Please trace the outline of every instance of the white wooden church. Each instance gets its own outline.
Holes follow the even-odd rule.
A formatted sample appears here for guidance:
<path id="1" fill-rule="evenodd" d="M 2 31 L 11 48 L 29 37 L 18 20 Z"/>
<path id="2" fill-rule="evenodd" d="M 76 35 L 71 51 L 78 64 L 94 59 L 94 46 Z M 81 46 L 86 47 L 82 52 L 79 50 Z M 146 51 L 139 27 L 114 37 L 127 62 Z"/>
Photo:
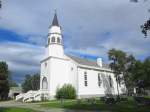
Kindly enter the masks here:
<path id="1" fill-rule="evenodd" d="M 89 60 L 75 56 L 67 55 L 64 52 L 64 48 L 62 32 L 62 28 L 59 23 L 58 20 L 57 15 L 55 12 L 54 18 L 52 22 L 52 24 L 49 28 L 47 43 L 46 48 L 45 58 L 41 62 L 41 67 L 40 86 L 40 90 L 36 91 L 32 91 L 32 90 L 26 93 L 19 94 L 16 98 L 16 100 L 22 100 L 25 102 L 35 100 L 41 100 L 43 97 L 50 100 L 55 98 L 57 88 L 61 87 L 65 84 L 72 84 L 75 88 L 77 93 L 77 98 L 82 98 L 97 97 L 104 96 L 107 94 L 111 94 L 116 95 L 118 94 L 117 89 L 117 85 L 116 80 L 112 71 L 107 64 L 104 64 L 101 58 L 99 58 L 95 61 Z M 125 93 L 126 89 L 124 84 L 119 84 L 119 93 L 121 94 Z"/>

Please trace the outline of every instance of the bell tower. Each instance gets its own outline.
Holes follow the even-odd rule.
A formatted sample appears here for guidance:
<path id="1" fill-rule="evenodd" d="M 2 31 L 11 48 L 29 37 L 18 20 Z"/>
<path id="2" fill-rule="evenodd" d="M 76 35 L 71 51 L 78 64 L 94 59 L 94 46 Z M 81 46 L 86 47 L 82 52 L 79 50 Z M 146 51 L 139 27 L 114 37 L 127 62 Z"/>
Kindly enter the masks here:
<path id="1" fill-rule="evenodd" d="M 63 58 L 64 54 L 63 41 L 61 28 L 59 24 L 56 12 L 55 11 L 54 17 L 52 23 L 49 28 L 48 36 L 47 45 L 46 57 L 51 57 L 49 56 L 54 57 Z"/>

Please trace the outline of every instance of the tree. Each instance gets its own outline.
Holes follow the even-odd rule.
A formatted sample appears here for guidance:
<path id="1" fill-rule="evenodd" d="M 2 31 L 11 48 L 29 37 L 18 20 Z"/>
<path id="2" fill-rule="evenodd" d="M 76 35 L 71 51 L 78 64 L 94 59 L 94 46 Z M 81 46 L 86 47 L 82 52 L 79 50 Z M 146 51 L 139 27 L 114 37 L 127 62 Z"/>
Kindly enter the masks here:
<path id="1" fill-rule="evenodd" d="M 143 91 L 148 88 L 149 90 L 150 88 L 150 74 L 149 76 L 150 72 L 150 68 L 149 70 L 150 66 L 150 58 L 146 58 L 144 61 L 136 60 L 135 59 L 133 64 L 130 64 L 133 66 L 129 66 L 128 70 L 129 74 L 128 72 L 129 75 L 126 76 L 129 78 L 126 78 L 130 81 L 128 81 L 128 85 L 133 88 L 134 87 L 136 87 L 138 91 L 136 92 L 140 94 L 146 93 Z"/>
<path id="2" fill-rule="evenodd" d="M 150 19 L 146 20 L 148 21 L 145 21 L 143 25 L 141 25 L 141 31 L 144 35 L 146 38 L 147 36 L 148 31 L 150 31 Z M 148 0 L 130 0 L 131 2 L 138 3 L 139 1 L 143 1 L 146 2 Z M 148 12 L 150 12 L 150 9 L 148 9 Z"/>
<path id="3" fill-rule="evenodd" d="M 142 32 L 145 36 L 146 38 L 147 36 L 147 32 L 150 31 L 150 19 L 148 20 L 142 25 L 141 26 Z"/>
<path id="4" fill-rule="evenodd" d="M 144 84 L 144 88 L 150 88 L 150 57 L 149 57 L 145 59 L 143 65 L 144 63 L 144 69 L 145 73 L 143 78 Z"/>
<path id="5" fill-rule="evenodd" d="M 120 75 L 121 75 L 124 70 L 124 66 L 126 62 L 125 63 L 126 59 L 126 55 L 123 51 L 114 49 L 110 49 L 112 50 L 109 50 L 108 55 L 109 60 L 113 62 L 110 63 L 110 66 L 112 69 L 114 71 L 117 83 L 117 87 L 118 95 L 119 97 L 119 84 L 121 81 Z"/>
<path id="6" fill-rule="evenodd" d="M 32 89 L 32 90 L 36 90 L 40 89 L 40 75 L 38 74 L 34 74 L 36 75 L 33 75 L 31 80 L 32 84 L 31 82 L 32 86 L 31 85 Z"/>
<path id="7" fill-rule="evenodd" d="M 26 75 L 25 78 L 24 83 L 23 81 L 22 86 L 23 92 L 26 92 L 32 89 L 31 84 L 31 76 L 30 75 Z"/>
<path id="8" fill-rule="evenodd" d="M 142 62 L 138 60 L 137 60 L 133 69 L 132 70 L 132 75 L 133 73 L 132 80 L 134 83 L 134 85 L 138 87 L 139 88 L 144 88 L 142 89 L 150 88 L 150 74 L 149 76 L 150 72 L 150 68 L 149 70 L 150 66 L 150 58 L 147 58 Z"/>
<path id="9" fill-rule="evenodd" d="M 11 80 L 9 82 L 10 87 L 18 87 L 18 85 L 15 81 Z"/>
<path id="10" fill-rule="evenodd" d="M 0 62 L 0 100 L 6 100 L 8 96 L 9 90 L 9 73 L 8 66 L 6 62 Z"/>
<path id="11" fill-rule="evenodd" d="M 23 81 L 22 86 L 23 92 L 26 92 L 30 90 L 38 90 L 40 87 L 40 75 L 39 74 L 35 74 L 33 75 L 26 75 L 25 78 L 24 83 Z"/>
<path id="12" fill-rule="evenodd" d="M 112 49 L 110 51 L 109 49 L 108 55 L 110 62 L 111 60 L 110 66 L 112 69 L 114 71 L 117 83 L 117 87 L 118 95 L 119 97 L 119 92 L 118 85 L 122 84 L 120 83 L 125 83 L 127 90 L 131 89 L 134 86 L 132 86 L 133 84 L 131 79 L 132 75 L 132 70 L 135 64 L 136 59 L 135 59 L 133 55 L 128 55 L 124 52 L 120 50 Z"/>
<path id="13" fill-rule="evenodd" d="M 134 85 L 132 79 L 132 71 L 135 65 L 136 61 L 135 57 L 132 55 L 126 55 L 126 60 L 125 67 L 123 72 L 124 80 L 127 90 L 128 94 L 130 93 L 130 89 L 132 91 L 134 87 Z"/>
<path id="14" fill-rule="evenodd" d="M 12 87 L 18 87 L 19 85 L 13 80 L 11 75 L 10 74 L 12 73 L 9 72 L 8 78 L 9 82 L 9 86 Z"/>
<path id="15" fill-rule="evenodd" d="M 0 1 L 0 10 L 2 6 L 2 4 L 1 0 Z"/>
<path id="16" fill-rule="evenodd" d="M 117 83 L 118 97 L 119 95 L 118 84 L 123 83 L 125 83 L 126 86 L 128 91 L 133 89 L 135 86 L 142 89 L 150 88 L 150 57 L 146 58 L 143 62 L 139 60 L 136 60 L 132 55 L 128 55 L 124 52 L 120 50 L 112 49 L 108 52 L 109 61 L 110 59 L 111 61 L 110 66 L 112 69 L 114 71 Z M 120 74 L 124 75 L 123 76 L 122 78 Z"/>

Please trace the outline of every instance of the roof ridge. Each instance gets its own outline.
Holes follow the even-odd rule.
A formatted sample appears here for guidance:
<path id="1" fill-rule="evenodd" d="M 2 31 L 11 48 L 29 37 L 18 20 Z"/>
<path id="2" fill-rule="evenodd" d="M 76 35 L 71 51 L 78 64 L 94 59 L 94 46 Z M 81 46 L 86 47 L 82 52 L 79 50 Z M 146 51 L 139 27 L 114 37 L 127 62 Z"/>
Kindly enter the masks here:
<path id="1" fill-rule="evenodd" d="M 99 64 L 98 66 L 96 59 L 95 61 L 93 60 L 87 59 L 85 58 L 72 55 L 68 54 L 70 55 L 66 55 L 69 57 L 73 60 L 79 64 L 84 65 L 90 66 L 99 67 Z M 109 68 L 109 65 L 105 63 L 101 63 L 103 64 L 103 68 Z"/>
<path id="2" fill-rule="evenodd" d="M 67 56 L 71 57 L 69 56 L 82 59 L 89 61 L 96 62 L 96 59 L 95 61 L 93 60 L 82 57 L 78 56 L 80 57 L 73 55 L 69 55 L 71 54 L 67 55 Z"/>

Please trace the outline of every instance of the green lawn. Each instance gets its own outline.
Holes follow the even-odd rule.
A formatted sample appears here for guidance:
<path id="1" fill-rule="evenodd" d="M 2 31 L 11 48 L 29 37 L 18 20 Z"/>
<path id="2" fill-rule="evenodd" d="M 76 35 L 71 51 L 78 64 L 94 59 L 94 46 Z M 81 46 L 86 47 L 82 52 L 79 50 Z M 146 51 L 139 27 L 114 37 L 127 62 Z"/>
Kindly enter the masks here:
<path id="1" fill-rule="evenodd" d="M 85 101 L 83 101 L 79 103 L 78 104 L 76 100 L 67 100 L 62 103 L 59 101 L 51 101 L 48 103 L 42 104 L 41 106 L 52 108 L 61 108 L 74 109 L 89 110 L 95 110 L 104 111 L 119 112 L 150 112 L 150 107 L 146 106 L 137 106 L 134 101 L 133 98 L 129 98 L 129 100 L 125 102 L 121 102 L 117 104 L 113 104 L 111 105 L 105 104 L 101 101 L 97 100 L 96 104 L 90 104 Z"/>
<path id="2" fill-rule="evenodd" d="M 34 111 L 29 109 L 19 108 L 10 107 L 8 108 L 0 108 L 0 112 L 36 112 Z"/>

